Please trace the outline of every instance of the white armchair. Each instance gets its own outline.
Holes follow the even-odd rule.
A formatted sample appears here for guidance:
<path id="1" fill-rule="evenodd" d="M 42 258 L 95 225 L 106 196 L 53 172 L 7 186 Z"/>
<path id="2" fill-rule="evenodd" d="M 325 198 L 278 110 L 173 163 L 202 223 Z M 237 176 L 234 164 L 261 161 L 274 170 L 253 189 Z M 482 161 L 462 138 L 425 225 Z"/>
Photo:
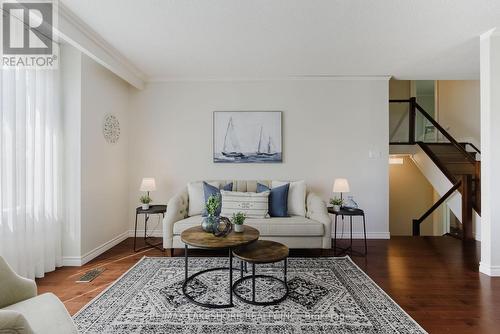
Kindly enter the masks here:
<path id="1" fill-rule="evenodd" d="M 40 334 L 51 333 L 62 333 L 67 334 L 78 333 L 72 319 L 62 303 L 54 294 L 48 293 L 37 296 L 37 288 L 34 281 L 22 277 L 16 274 L 5 261 L 1 256 L 0 259 L 0 333 L 11 333 L 28 334 L 35 333 Z"/>

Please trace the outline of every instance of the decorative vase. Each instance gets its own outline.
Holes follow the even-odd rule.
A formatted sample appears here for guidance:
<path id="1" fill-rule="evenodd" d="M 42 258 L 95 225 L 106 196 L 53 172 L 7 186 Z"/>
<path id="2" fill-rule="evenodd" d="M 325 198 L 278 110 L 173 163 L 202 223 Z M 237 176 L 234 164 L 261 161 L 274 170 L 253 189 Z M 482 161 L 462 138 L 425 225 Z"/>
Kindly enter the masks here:
<path id="1" fill-rule="evenodd" d="M 348 196 L 348 198 L 345 202 L 343 206 L 347 208 L 351 208 L 356 209 L 358 208 L 358 204 L 354 201 L 353 196 Z"/>
<path id="2" fill-rule="evenodd" d="M 149 204 L 142 204 L 142 209 L 144 210 L 148 210 L 149 208 Z"/>
<path id="3" fill-rule="evenodd" d="M 238 233 L 240 233 L 244 231 L 244 225 L 242 224 L 234 224 L 234 231 Z"/>
<path id="4" fill-rule="evenodd" d="M 205 217 L 204 216 L 201 225 L 202 228 L 205 232 L 212 233 L 217 230 L 217 225 L 218 225 L 220 221 L 220 217 L 211 215 L 209 215 Z"/>
<path id="5" fill-rule="evenodd" d="M 340 211 L 340 205 L 333 205 L 333 210 L 337 212 Z"/>

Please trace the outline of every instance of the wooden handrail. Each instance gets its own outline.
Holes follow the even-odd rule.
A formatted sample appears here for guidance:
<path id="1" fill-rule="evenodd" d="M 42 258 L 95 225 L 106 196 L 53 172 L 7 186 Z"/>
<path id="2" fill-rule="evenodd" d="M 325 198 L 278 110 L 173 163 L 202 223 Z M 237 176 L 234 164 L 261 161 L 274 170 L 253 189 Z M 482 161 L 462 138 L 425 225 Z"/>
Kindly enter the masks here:
<path id="1" fill-rule="evenodd" d="M 392 103 L 409 103 L 410 107 L 409 114 L 410 112 L 409 127 L 409 143 L 415 143 L 415 111 L 418 110 L 437 130 L 443 134 L 445 138 L 463 154 L 469 162 L 474 163 L 476 160 L 466 151 L 464 147 L 457 142 L 451 135 L 418 104 L 415 97 L 411 97 L 410 99 L 390 99 L 389 102 Z"/>
<path id="2" fill-rule="evenodd" d="M 460 180 L 459 180 L 435 203 L 419 218 L 413 220 L 413 235 L 416 236 L 420 235 L 420 224 L 431 214 L 449 197 L 461 186 L 462 181 Z"/>
<path id="3" fill-rule="evenodd" d="M 467 142 L 463 144 L 465 144 L 471 146 L 477 153 L 481 154 L 481 152 L 473 143 Z"/>
<path id="4" fill-rule="evenodd" d="M 436 128 L 454 145 L 470 162 L 475 163 L 476 160 L 472 158 L 472 156 L 466 151 L 464 147 L 457 142 L 443 127 L 436 121 L 417 103 L 415 103 L 416 108 L 432 125 Z"/>
<path id="5" fill-rule="evenodd" d="M 389 102 L 392 103 L 409 103 L 410 101 L 410 99 L 390 99 Z"/>

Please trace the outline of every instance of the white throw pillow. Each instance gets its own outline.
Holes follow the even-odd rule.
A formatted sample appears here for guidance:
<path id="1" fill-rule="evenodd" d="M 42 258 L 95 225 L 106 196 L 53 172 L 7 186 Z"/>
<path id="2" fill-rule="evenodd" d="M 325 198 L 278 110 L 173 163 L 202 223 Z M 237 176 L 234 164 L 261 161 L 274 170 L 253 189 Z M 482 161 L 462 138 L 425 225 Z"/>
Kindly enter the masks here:
<path id="1" fill-rule="evenodd" d="M 189 201 L 188 214 L 190 216 L 201 215 L 203 210 L 205 206 L 205 201 L 203 185 L 203 181 L 198 181 L 196 182 L 189 182 L 187 186 L 188 190 Z M 219 188 L 220 185 L 219 182 L 206 182 L 215 187 Z"/>
<path id="2" fill-rule="evenodd" d="M 233 213 L 242 212 L 246 214 L 247 218 L 266 218 L 268 215 L 268 200 L 270 191 L 260 192 L 262 193 L 246 192 L 238 192 L 221 190 L 222 200 L 222 204 L 221 215 L 230 218 L 232 217 Z"/>
<path id="3" fill-rule="evenodd" d="M 272 188 L 278 187 L 286 184 L 290 183 L 288 194 L 288 214 L 291 215 L 301 216 L 305 217 L 306 213 L 306 208 L 305 204 L 306 196 L 306 185 L 305 181 L 301 180 L 301 181 L 288 182 L 284 181 L 272 181 Z"/>

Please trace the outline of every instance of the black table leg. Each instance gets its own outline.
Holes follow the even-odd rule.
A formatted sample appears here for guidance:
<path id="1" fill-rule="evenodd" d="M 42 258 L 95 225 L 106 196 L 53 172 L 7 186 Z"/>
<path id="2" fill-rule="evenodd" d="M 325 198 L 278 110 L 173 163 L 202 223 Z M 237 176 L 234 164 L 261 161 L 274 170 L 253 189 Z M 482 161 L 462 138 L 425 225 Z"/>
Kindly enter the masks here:
<path id="1" fill-rule="evenodd" d="M 255 302 L 255 265 L 256 264 L 252 263 L 252 301 Z"/>
<path id="2" fill-rule="evenodd" d="M 241 279 L 243 278 L 244 266 L 243 262 L 244 261 L 240 260 L 240 279 Z"/>
<path id="3" fill-rule="evenodd" d="M 137 220 L 138 216 L 136 212 L 135 222 L 134 237 L 134 253 L 136 250 L 136 246 L 137 230 Z"/>
<path id="4" fill-rule="evenodd" d="M 338 215 L 335 214 L 334 225 L 334 243 L 333 241 L 334 256 L 336 256 L 336 244 L 337 228 L 337 219 Z"/>
<path id="5" fill-rule="evenodd" d="M 284 262 L 284 282 L 286 286 L 287 283 L 287 260 L 285 257 Z"/>
<path id="6" fill-rule="evenodd" d="M 188 246 L 189 245 L 185 244 L 185 255 L 184 253 L 185 257 L 185 281 L 187 281 L 188 275 Z"/>
<path id="7" fill-rule="evenodd" d="M 230 305 L 233 305 L 233 294 L 232 290 L 233 278 L 233 265 L 232 267 L 233 257 L 232 250 L 233 249 L 229 248 L 229 285 Z"/>
<path id="8" fill-rule="evenodd" d="M 353 242 L 351 241 L 353 241 L 352 236 L 352 216 L 350 216 L 350 248 L 349 246 L 351 255 L 352 257 L 352 249 L 353 251 L 352 246 Z"/>
<path id="9" fill-rule="evenodd" d="M 365 215 L 363 213 L 363 222 L 364 236 L 365 252 L 364 254 L 366 257 L 367 253 L 367 245 L 366 228 L 365 219 Z"/>

